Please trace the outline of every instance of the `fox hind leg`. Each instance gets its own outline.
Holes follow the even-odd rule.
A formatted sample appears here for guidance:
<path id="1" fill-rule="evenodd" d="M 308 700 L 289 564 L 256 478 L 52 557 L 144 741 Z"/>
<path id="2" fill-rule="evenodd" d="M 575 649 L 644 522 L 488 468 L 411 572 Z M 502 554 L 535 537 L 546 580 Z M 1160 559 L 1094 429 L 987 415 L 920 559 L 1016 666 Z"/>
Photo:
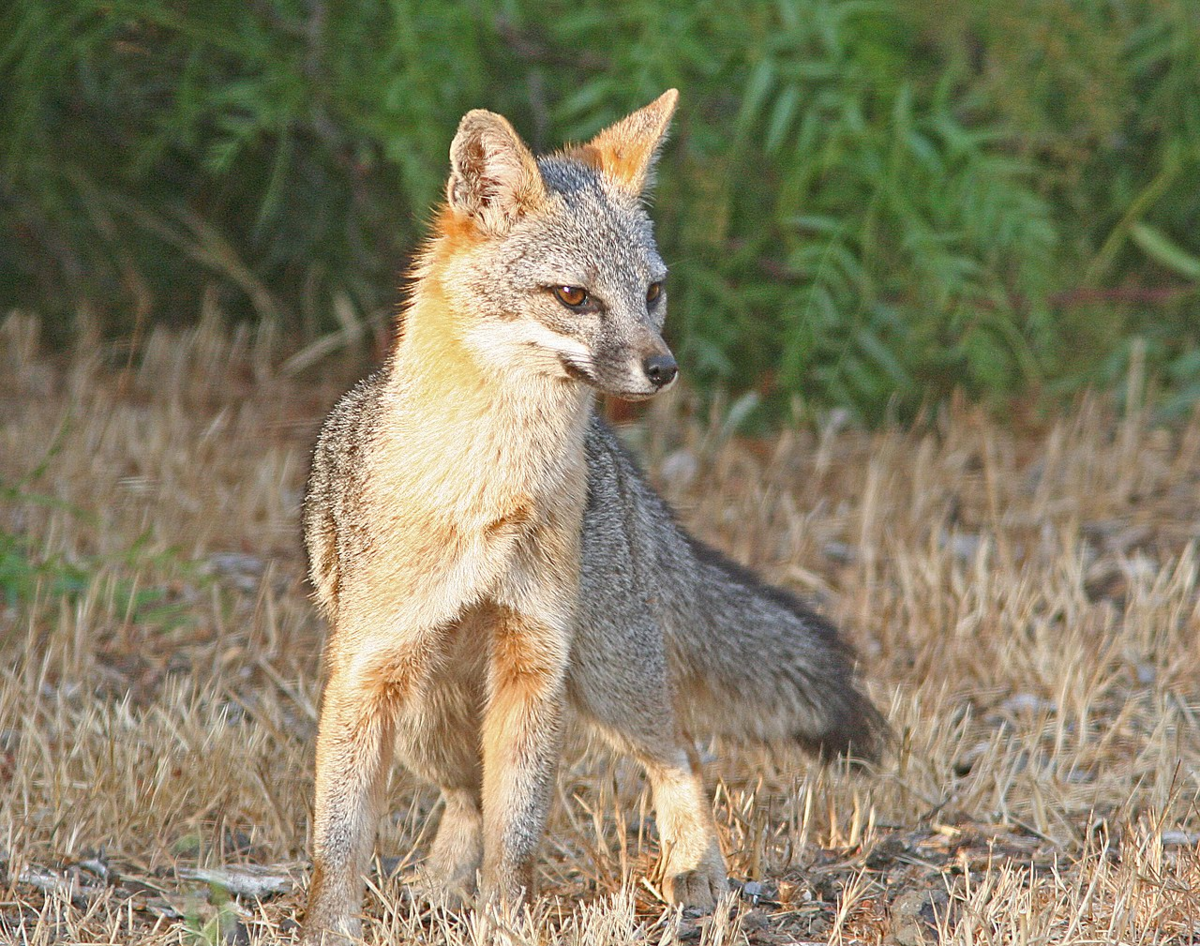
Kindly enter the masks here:
<path id="1" fill-rule="evenodd" d="M 426 895 L 455 909 L 475 892 L 478 873 L 483 862 L 483 825 L 481 799 L 477 790 L 449 790 L 442 788 L 444 807 L 438 830 L 420 879 Z"/>
<path id="2" fill-rule="evenodd" d="M 677 744 L 664 752 L 662 746 L 643 747 L 635 753 L 646 769 L 651 785 L 660 838 L 661 856 L 655 873 L 663 894 L 670 903 L 710 912 L 728 888 L 727 870 L 719 845 L 708 798 L 694 751 Z"/>
<path id="3" fill-rule="evenodd" d="M 704 786 L 698 758 L 677 729 L 669 712 L 633 718 L 614 712 L 598 728 L 615 747 L 634 756 L 644 767 L 650 784 L 660 843 L 660 857 L 653 874 L 664 898 L 671 904 L 710 913 L 718 900 L 728 889 L 727 869 L 719 844 L 708 795 Z M 657 718 L 659 726 L 648 725 Z"/>
<path id="4" fill-rule="evenodd" d="M 727 874 L 699 764 L 677 724 L 671 701 L 661 635 L 647 620 L 634 612 L 612 615 L 613 624 L 606 628 L 581 628 L 573 650 L 569 690 L 571 701 L 582 717 L 618 751 L 634 756 L 645 768 L 651 787 L 661 850 L 655 874 L 664 897 L 671 903 L 710 912 L 728 887 Z"/>
<path id="5" fill-rule="evenodd" d="M 435 679 L 418 705 L 414 705 L 400 716 L 396 748 L 403 764 L 416 775 L 440 788 L 443 804 L 439 825 L 426 860 L 410 880 L 415 894 L 454 908 L 474 895 L 483 855 L 481 719 L 486 670 L 486 652 L 478 643 L 488 628 L 475 613 L 466 615 L 445 637 L 446 654 Z"/>

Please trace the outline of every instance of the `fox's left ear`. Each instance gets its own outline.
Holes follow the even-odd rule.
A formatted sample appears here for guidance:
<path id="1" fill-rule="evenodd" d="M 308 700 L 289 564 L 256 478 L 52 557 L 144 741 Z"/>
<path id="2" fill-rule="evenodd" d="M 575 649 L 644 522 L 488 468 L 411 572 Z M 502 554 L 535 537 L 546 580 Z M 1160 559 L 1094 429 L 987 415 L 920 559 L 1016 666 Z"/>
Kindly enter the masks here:
<path id="1" fill-rule="evenodd" d="M 667 131 L 678 100 L 678 90 L 670 89 L 650 104 L 636 111 L 600 132 L 582 149 L 590 152 L 604 174 L 621 188 L 636 195 L 642 194 L 652 183 L 654 166 L 660 149 L 666 138 Z"/>

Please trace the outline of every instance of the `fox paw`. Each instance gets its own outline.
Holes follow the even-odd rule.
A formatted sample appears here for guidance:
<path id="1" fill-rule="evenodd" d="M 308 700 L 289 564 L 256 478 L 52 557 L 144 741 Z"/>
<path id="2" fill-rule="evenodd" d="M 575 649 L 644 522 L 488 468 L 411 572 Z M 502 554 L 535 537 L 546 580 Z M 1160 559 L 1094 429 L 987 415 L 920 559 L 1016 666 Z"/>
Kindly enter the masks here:
<path id="1" fill-rule="evenodd" d="M 691 870 L 665 879 L 663 892 L 671 904 L 681 906 L 686 910 L 698 911 L 703 914 L 708 914 L 713 911 L 719 899 L 728 889 L 728 882 L 723 872 L 717 875 L 700 870 Z"/>
<path id="2" fill-rule="evenodd" d="M 473 797 L 467 793 L 443 790 L 445 807 L 436 837 L 426 862 L 405 880 L 411 899 L 425 901 L 457 912 L 474 900 L 483 853 L 482 836 L 482 814 Z"/>
<path id="3" fill-rule="evenodd" d="M 706 914 L 712 912 L 721 896 L 728 892 L 729 886 L 724 861 L 714 841 L 710 848 L 700 859 L 700 864 L 684 865 L 673 859 L 661 863 L 658 872 L 663 897 L 671 904 Z"/>
<path id="4" fill-rule="evenodd" d="M 460 912 L 473 903 L 475 896 L 475 884 L 473 875 L 469 881 L 465 878 L 452 878 L 440 877 L 426 867 L 418 870 L 404 878 L 404 893 L 409 902 L 433 905 L 452 912 Z"/>
<path id="5" fill-rule="evenodd" d="M 355 917 L 333 925 L 327 925 L 314 918 L 307 918 L 300 932 L 300 946 L 350 946 L 361 941 L 361 922 Z"/>

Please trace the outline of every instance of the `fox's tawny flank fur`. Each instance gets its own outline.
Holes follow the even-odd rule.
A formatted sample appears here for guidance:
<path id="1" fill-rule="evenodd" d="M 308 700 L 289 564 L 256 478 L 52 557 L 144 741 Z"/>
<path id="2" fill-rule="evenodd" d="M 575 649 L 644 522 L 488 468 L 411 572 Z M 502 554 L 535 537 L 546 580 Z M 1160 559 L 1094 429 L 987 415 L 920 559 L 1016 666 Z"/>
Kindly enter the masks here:
<path id="1" fill-rule="evenodd" d="M 853 683 L 850 658 L 829 624 L 684 533 L 594 409 L 595 392 L 646 398 L 673 382 L 677 367 L 662 337 L 666 276 L 641 199 L 677 100 L 674 89 L 576 149 L 535 159 L 504 118 L 482 110 L 466 114 L 452 143 L 446 202 L 416 269 L 413 293 L 388 364 L 341 399 L 322 428 L 306 496 L 304 528 L 316 598 L 330 625 L 317 752 L 312 876 L 304 942 L 358 935 L 363 882 L 392 753 L 442 790 L 445 811 L 423 875 L 433 894 L 471 895 L 479 877 L 483 895 L 513 901 L 533 893 L 535 854 L 545 825 L 565 723 L 580 720 L 646 766 L 657 812 L 662 890 L 673 902 L 709 909 L 727 885 L 725 867 L 689 736 L 712 734 L 870 756 L 882 721 Z"/>

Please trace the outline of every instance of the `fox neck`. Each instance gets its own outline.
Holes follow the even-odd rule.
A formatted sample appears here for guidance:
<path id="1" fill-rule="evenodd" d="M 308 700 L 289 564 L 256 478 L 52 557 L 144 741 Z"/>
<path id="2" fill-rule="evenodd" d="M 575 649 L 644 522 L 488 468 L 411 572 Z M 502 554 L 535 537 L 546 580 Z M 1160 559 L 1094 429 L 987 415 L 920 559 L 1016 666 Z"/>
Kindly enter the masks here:
<path id="1" fill-rule="evenodd" d="M 400 426 L 400 439 L 422 452 L 422 466 L 444 451 L 446 468 L 460 482 L 473 477 L 533 495 L 546 492 L 562 482 L 567 470 L 583 462 L 583 441 L 595 394 L 577 381 L 537 373 L 524 363 L 498 364 L 494 358 L 486 362 L 467 340 L 467 326 L 481 313 L 456 311 L 436 279 L 425 273 L 419 281 L 391 359 L 388 387 L 391 419 Z"/>

